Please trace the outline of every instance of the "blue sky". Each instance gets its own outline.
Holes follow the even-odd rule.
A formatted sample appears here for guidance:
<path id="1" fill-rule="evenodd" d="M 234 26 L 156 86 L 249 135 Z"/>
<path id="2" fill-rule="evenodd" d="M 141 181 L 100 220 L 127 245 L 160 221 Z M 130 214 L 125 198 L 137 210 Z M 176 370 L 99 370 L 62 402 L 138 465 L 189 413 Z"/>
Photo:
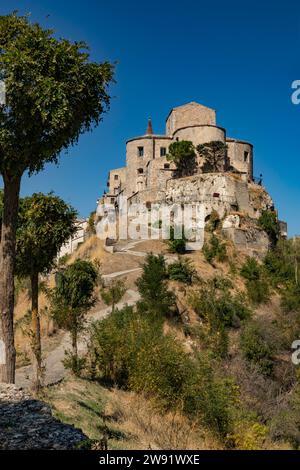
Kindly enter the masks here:
<path id="1" fill-rule="evenodd" d="M 62 157 L 60 166 L 48 165 L 41 174 L 23 178 L 22 196 L 38 191 L 48 192 L 52 190 L 74 206 L 83 217 L 95 208 L 96 200 L 105 188 L 108 170 L 125 164 L 125 140 L 145 132 L 148 116 L 152 116 L 154 132 L 164 132 L 165 118 L 171 108 L 189 101 L 197 101 L 217 110 L 217 123 L 226 128 L 229 136 L 249 140 L 254 144 L 255 158 L 255 175 L 263 173 L 265 185 L 274 199 L 281 218 L 289 222 L 289 235 L 300 234 L 300 173 L 299 140 L 300 107 L 291 103 L 291 82 L 300 78 L 300 3 L 295 0 L 282 2 L 266 1 L 202 1 L 150 0 L 143 2 L 135 0 L 121 1 L 88 0 L 84 2 L 75 0 L 44 0 L 38 1 L 0 1 L 1 15 L 16 9 L 21 13 L 31 12 L 32 19 L 56 30 L 56 35 L 73 40 L 84 40 L 90 45 L 92 58 L 99 61 L 106 60 L 117 61 L 116 74 L 117 83 L 111 87 L 111 109 L 98 129 L 81 137 L 79 144 Z"/>

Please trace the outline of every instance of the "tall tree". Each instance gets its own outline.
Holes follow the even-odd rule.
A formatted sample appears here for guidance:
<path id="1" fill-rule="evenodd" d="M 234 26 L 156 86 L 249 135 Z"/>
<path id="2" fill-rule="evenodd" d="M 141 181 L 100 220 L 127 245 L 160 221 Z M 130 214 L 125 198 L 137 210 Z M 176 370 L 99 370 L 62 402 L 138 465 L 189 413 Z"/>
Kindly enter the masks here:
<path id="1" fill-rule="evenodd" d="M 61 151 L 76 143 L 83 132 L 90 130 L 102 120 L 103 113 L 107 110 L 110 100 L 107 90 L 113 76 L 113 66 L 107 62 L 100 63 L 90 62 L 86 44 L 81 42 L 73 43 L 65 39 L 55 39 L 52 30 L 45 30 L 39 24 L 30 22 L 28 17 L 18 15 L 14 13 L 6 16 L 0 16 L 0 79 L 5 82 L 6 95 L 5 104 L 0 104 L 0 170 L 4 183 L 4 201 L 0 255 L 0 310 L 1 314 L 0 337 L 5 343 L 5 365 L 0 366 L 0 379 L 5 382 L 14 382 L 15 372 L 15 356 L 13 322 L 15 247 L 20 184 L 23 173 L 27 171 L 31 174 L 40 171 L 48 161 L 57 163 Z"/>
<path id="2" fill-rule="evenodd" d="M 211 141 L 197 146 L 197 150 L 200 157 L 203 157 L 204 163 L 202 168 L 204 172 L 219 172 L 227 170 L 227 145 L 220 141 Z"/>
<path id="3" fill-rule="evenodd" d="M 180 177 L 188 176 L 193 174 L 196 167 L 196 154 L 194 146 L 192 142 L 183 140 L 176 142 L 172 143 L 169 147 L 169 152 L 167 156 L 167 160 L 173 162 L 176 166 L 177 171 L 177 175 Z"/>
<path id="4" fill-rule="evenodd" d="M 141 296 L 141 300 L 138 304 L 139 309 L 143 312 L 146 312 L 160 318 L 167 316 L 175 305 L 175 298 L 174 293 L 168 290 L 167 281 L 167 271 L 164 257 L 160 255 L 157 256 L 151 253 L 147 255 L 143 268 L 142 276 L 137 280 L 136 285 Z"/>
<path id="5" fill-rule="evenodd" d="M 34 388 L 39 389 L 41 381 L 42 369 L 42 359 L 40 325 L 38 298 L 39 286 L 39 274 L 47 274 L 54 266 L 57 255 L 61 247 L 76 231 L 76 211 L 62 200 L 58 197 L 51 194 L 46 195 L 40 193 L 21 199 L 18 218 L 16 254 L 16 273 L 19 277 L 30 278 L 31 286 L 31 323 L 32 349 L 34 357 L 35 367 L 35 371 Z"/>
<path id="6" fill-rule="evenodd" d="M 74 370 L 76 370 L 78 359 L 78 334 L 82 329 L 84 325 L 85 316 L 87 312 L 94 304 L 95 300 L 94 293 L 94 289 L 97 283 L 98 277 L 98 272 L 93 263 L 83 260 L 77 260 L 72 264 L 67 266 L 62 272 L 58 273 L 56 287 L 53 292 L 52 297 L 52 309 L 54 318 L 57 322 L 58 326 L 70 332 L 72 341 L 72 349 Z"/>

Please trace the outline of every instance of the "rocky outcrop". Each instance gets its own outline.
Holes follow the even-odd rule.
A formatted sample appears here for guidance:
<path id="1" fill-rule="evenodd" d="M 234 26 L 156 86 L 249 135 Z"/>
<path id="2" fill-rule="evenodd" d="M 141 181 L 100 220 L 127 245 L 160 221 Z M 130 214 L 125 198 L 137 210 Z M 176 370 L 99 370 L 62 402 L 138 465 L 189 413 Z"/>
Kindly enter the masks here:
<path id="1" fill-rule="evenodd" d="M 72 449 L 76 449 L 81 442 L 87 441 L 87 437 L 79 430 L 70 425 L 64 424 L 52 416 L 51 408 L 45 403 L 39 400 L 35 399 L 29 394 L 13 385 L 0 384 L 0 450 L 58 449 L 56 450 Z"/>

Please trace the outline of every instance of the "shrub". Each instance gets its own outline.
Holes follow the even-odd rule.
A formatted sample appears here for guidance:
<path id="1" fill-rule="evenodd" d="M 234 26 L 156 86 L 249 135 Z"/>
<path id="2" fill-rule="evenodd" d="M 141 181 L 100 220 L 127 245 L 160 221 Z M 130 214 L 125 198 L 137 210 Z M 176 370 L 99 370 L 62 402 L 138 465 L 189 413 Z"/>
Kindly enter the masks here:
<path id="1" fill-rule="evenodd" d="M 220 217 L 217 211 L 216 210 L 212 210 L 211 215 L 210 213 L 209 221 L 206 225 L 207 230 L 211 232 L 214 232 L 220 225 L 220 221 L 221 223 Z"/>
<path id="2" fill-rule="evenodd" d="M 275 246 L 279 238 L 279 226 L 277 216 L 275 212 L 273 211 L 268 210 L 264 210 L 258 220 L 258 223 L 261 228 L 266 232 L 269 237 L 270 240 L 273 247 Z"/>
<path id="3" fill-rule="evenodd" d="M 202 251 L 206 260 L 207 260 L 211 265 L 214 260 L 215 259 L 220 262 L 224 262 L 226 259 L 227 255 L 226 248 L 226 244 L 221 242 L 217 237 L 213 234 L 208 242 L 205 243 L 202 249 Z"/>
<path id="4" fill-rule="evenodd" d="M 167 271 L 165 261 L 163 255 L 158 255 L 148 254 L 145 262 L 143 266 L 143 273 L 136 283 L 139 292 L 141 296 L 141 301 L 138 302 L 138 307 L 140 311 L 147 313 L 151 313 L 159 317 L 169 316 L 175 303 L 175 298 L 173 293 L 168 290 L 167 281 Z"/>
<path id="5" fill-rule="evenodd" d="M 174 227 L 170 227 L 170 239 L 167 241 L 169 249 L 170 252 L 180 254 L 184 254 L 186 251 L 186 239 L 184 233 L 184 226 L 182 230 L 183 231 L 182 238 L 175 238 L 175 232 Z"/>
<path id="6" fill-rule="evenodd" d="M 233 294 L 226 290 L 219 293 L 216 290 L 213 286 L 205 285 L 196 294 L 192 294 L 190 301 L 197 314 L 211 326 L 211 330 L 218 329 L 221 324 L 225 327 L 235 326 L 239 320 L 244 320 L 250 317 L 251 313 L 245 302 L 244 297 L 240 294 L 234 296 Z"/>
<path id="7" fill-rule="evenodd" d="M 214 353 L 217 357 L 226 357 L 228 352 L 228 333 L 226 328 L 234 326 L 235 327 L 239 326 L 240 321 L 250 317 L 251 313 L 245 304 L 245 300 L 241 295 L 234 296 L 227 290 L 219 292 L 212 285 L 207 284 L 201 288 L 198 292 L 191 294 L 189 302 L 204 323 L 198 330 L 198 336 L 201 342 Z"/>
<path id="8" fill-rule="evenodd" d="M 153 317 L 146 317 L 134 311 L 132 307 L 127 307 L 121 310 L 117 310 L 104 320 L 94 322 L 91 328 L 91 335 L 89 351 L 91 357 L 92 373 L 94 378 L 107 380 L 123 388 L 141 393 L 155 400 L 162 409 L 183 411 L 191 420 L 200 419 L 211 431 L 221 439 L 225 439 L 231 428 L 231 410 L 236 390 L 231 382 L 215 376 L 213 363 L 208 357 L 200 356 L 193 358 L 188 355 L 177 340 L 172 336 L 163 334 L 162 323 Z"/>
<path id="9" fill-rule="evenodd" d="M 240 272 L 243 277 L 248 280 L 253 281 L 259 280 L 261 276 L 261 270 L 259 265 L 255 258 L 251 257 L 247 257 L 246 261 L 242 267 Z"/>
<path id="10" fill-rule="evenodd" d="M 281 305 L 284 311 L 288 313 L 291 312 L 299 312 L 300 310 L 300 284 L 296 284 L 292 282 L 289 282 L 281 292 Z"/>
<path id="11" fill-rule="evenodd" d="M 256 365 L 263 374 L 267 375 L 271 375 L 273 370 L 273 365 L 272 356 L 273 350 L 272 346 L 268 344 L 267 339 L 263 333 L 263 332 L 257 323 L 251 322 L 246 325 L 241 335 L 240 342 L 240 346 L 244 356 L 247 360 Z"/>
<path id="12" fill-rule="evenodd" d="M 264 260 L 264 266 L 269 278 L 273 285 L 278 286 L 278 284 L 284 284 L 295 279 L 295 261 L 300 260 L 299 246 L 296 242 L 296 246 L 292 240 L 279 240 L 279 241 L 274 249 L 269 251 L 266 256 Z"/>
<path id="13" fill-rule="evenodd" d="M 115 309 L 116 304 L 121 301 L 126 292 L 126 288 L 123 281 L 119 280 L 114 280 L 106 287 L 101 289 L 101 295 L 102 299 L 106 305 L 111 305 L 112 309 L 113 312 Z"/>
<path id="14" fill-rule="evenodd" d="M 256 305 L 267 302 L 270 297 L 270 287 L 269 282 L 264 273 L 263 269 L 253 257 L 248 257 L 245 263 L 242 267 L 240 272 L 242 276 L 246 279 L 246 286 L 248 297 L 251 302 Z"/>
<path id="15" fill-rule="evenodd" d="M 179 258 L 178 261 L 176 261 L 168 266 L 168 273 L 169 279 L 181 282 L 187 284 L 192 284 L 193 280 L 196 276 L 196 272 L 190 260 Z"/>

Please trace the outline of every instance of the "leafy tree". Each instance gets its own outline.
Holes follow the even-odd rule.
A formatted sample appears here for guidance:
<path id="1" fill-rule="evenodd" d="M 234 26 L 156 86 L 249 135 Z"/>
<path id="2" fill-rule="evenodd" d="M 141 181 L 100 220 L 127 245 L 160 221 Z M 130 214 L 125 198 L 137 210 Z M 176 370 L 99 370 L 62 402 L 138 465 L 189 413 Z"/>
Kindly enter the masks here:
<path id="1" fill-rule="evenodd" d="M 200 157 L 204 158 L 204 163 L 202 168 L 204 172 L 218 172 L 225 171 L 227 162 L 226 163 L 227 155 L 227 145 L 220 141 L 213 141 L 202 144 L 200 144 L 196 147 Z"/>
<path id="2" fill-rule="evenodd" d="M 196 154 L 194 146 L 192 142 L 183 140 L 172 143 L 169 147 L 169 152 L 167 156 L 167 160 L 174 163 L 177 169 L 177 175 L 180 177 L 188 176 L 193 174 L 196 167 Z"/>
<path id="3" fill-rule="evenodd" d="M 167 271 L 164 257 L 161 255 L 148 254 L 145 262 L 143 266 L 143 273 L 136 283 L 139 292 L 141 296 L 141 301 L 137 304 L 140 310 L 154 315 L 155 316 L 160 318 L 168 315 L 175 303 L 175 298 L 173 293 L 168 290 L 167 281 Z"/>
<path id="4" fill-rule="evenodd" d="M 268 210 L 264 210 L 260 216 L 258 220 L 258 223 L 261 228 L 266 232 L 270 239 L 273 248 L 276 244 L 279 238 L 279 226 L 277 216 L 275 212 L 273 211 Z"/>
<path id="5" fill-rule="evenodd" d="M 124 295 L 126 291 L 126 288 L 123 281 L 119 280 L 115 281 L 114 281 L 107 287 L 102 289 L 101 292 L 101 296 L 106 305 L 111 305 L 112 307 L 112 314 L 115 310 L 115 307 L 118 302 L 120 302 Z"/>
<path id="6" fill-rule="evenodd" d="M 76 211 L 68 205 L 60 198 L 51 194 L 46 195 L 38 193 L 20 200 L 17 233 L 16 258 L 16 274 L 21 278 L 30 278 L 31 286 L 31 298 L 32 302 L 31 311 L 31 323 L 32 345 L 36 366 L 35 388 L 39 388 L 40 384 L 42 366 L 39 307 L 38 306 L 39 274 L 48 274 L 54 266 L 57 255 L 61 247 L 76 231 Z"/>
<path id="7" fill-rule="evenodd" d="M 4 206 L 3 210 L 0 253 L 0 309 L 2 316 L 0 336 L 5 344 L 6 364 L 1 367 L 2 382 L 14 382 L 15 370 L 15 355 L 13 325 L 15 247 L 20 184 L 22 176 L 27 170 L 30 174 L 42 170 L 45 164 L 49 162 L 57 163 L 61 152 L 77 142 L 80 135 L 84 132 L 90 130 L 102 120 L 102 116 L 111 101 L 106 89 L 112 80 L 113 68 L 109 62 L 102 63 L 90 62 L 86 44 L 82 42 L 71 42 L 65 39 L 55 39 L 52 30 L 44 29 L 37 23 L 30 23 L 28 16 L 19 16 L 14 13 L 0 17 L 0 60 L 1 80 L 5 82 L 6 96 L 5 104 L 0 105 L 0 170 L 4 183 Z"/>
<path id="8" fill-rule="evenodd" d="M 83 329 L 84 325 L 85 316 L 88 311 L 95 303 L 94 290 L 98 277 L 98 273 L 93 263 L 83 260 L 76 260 L 73 264 L 69 265 L 62 271 L 58 273 L 56 280 L 57 284 L 52 293 L 52 308 L 53 316 L 58 326 L 70 332 L 72 340 L 72 356 L 73 370 L 76 371 L 78 364 L 78 352 L 77 345 L 79 332 Z"/>

